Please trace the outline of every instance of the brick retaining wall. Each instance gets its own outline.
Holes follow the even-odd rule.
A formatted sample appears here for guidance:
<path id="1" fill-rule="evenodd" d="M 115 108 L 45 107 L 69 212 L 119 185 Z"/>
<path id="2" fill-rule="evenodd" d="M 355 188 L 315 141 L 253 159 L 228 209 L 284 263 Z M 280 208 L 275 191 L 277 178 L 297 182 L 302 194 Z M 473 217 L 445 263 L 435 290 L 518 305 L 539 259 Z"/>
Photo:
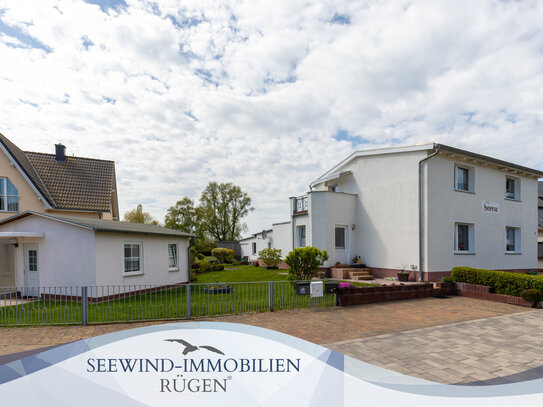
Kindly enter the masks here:
<path id="1" fill-rule="evenodd" d="M 528 307 L 532 307 L 532 303 L 525 300 L 523 298 L 509 295 L 492 293 L 490 291 L 490 286 L 485 286 L 466 283 L 460 283 L 456 283 L 457 291 L 457 295 L 461 296 L 504 303 Z"/>
<path id="2" fill-rule="evenodd" d="M 433 297 L 433 284 L 414 284 L 412 285 L 399 285 L 387 286 L 365 287 L 359 287 L 343 289 L 338 293 L 340 306 L 356 305 L 380 302 L 412 299 Z"/>

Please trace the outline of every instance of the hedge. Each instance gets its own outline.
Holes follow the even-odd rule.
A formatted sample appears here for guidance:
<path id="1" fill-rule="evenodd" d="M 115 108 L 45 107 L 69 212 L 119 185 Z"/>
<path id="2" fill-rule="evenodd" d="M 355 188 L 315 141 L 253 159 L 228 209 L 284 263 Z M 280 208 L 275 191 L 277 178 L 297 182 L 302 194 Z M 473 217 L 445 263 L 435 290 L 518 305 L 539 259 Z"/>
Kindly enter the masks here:
<path id="1" fill-rule="evenodd" d="M 452 279 L 456 282 L 461 282 L 465 283 L 482 285 L 491 287 L 491 291 L 498 294 L 503 294 L 515 296 L 521 296 L 521 292 L 528 289 L 537 289 L 543 292 L 543 276 L 537 276 L 511 272 L 507 272 L 472 268 L 468 267 L 454 267 L 451 272 Z"/>

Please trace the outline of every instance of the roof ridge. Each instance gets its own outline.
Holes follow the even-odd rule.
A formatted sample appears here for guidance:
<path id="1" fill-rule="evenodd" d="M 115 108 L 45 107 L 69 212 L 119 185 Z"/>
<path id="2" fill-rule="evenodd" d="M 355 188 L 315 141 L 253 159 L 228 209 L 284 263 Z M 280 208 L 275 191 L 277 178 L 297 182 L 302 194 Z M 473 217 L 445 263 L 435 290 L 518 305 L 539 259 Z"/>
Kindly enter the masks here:
<path id="1" fill-rule="evenodd" d="M 66 156 L 66 158 L 74 158 L 86 160 L 96 161 L 100 161 L 114 163 L 116 162 L 114 160 L 110 160 L 95 158 L 84 157 L 76 156 Z M 55 154 L 50 153 L 46 153 L 31 151 L 22 151 L 26 154 L 35 154 L 51 156 L 55 156 Z"/>

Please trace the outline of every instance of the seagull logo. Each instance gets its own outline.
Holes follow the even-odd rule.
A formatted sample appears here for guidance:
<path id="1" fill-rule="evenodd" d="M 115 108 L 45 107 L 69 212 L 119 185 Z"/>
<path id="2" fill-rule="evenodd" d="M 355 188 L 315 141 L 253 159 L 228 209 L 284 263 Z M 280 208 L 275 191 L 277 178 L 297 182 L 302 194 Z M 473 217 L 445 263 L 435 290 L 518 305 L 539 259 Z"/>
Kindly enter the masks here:
<path id="1" fill-rule="evenodd" d="M 183 351 L 183 355 L 187 355 L 188 353 L 196 351 L 200 349 L 205 349 L 212 352 L 217 353 L 221 355 L 224 355 L 224 353 L 218 349 L 214 347 L 210 346 L 196 346 L 189 343 L 181 339 L 167 339 L 164 341 L 175 342 L 176 342 L 186 347 Z"/>

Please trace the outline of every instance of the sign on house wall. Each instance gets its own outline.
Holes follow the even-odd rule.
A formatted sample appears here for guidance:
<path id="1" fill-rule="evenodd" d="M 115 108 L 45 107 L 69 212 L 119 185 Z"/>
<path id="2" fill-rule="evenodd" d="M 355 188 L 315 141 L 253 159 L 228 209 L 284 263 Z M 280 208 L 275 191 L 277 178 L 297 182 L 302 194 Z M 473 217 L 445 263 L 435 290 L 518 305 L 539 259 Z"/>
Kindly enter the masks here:
<path id="1" fill-rule="evenodd" d="M 486 201 L 482 201 L 482 212 L 484 213 L 499 214 L 500 208 L 499 203 L 495 202 Z"/>

